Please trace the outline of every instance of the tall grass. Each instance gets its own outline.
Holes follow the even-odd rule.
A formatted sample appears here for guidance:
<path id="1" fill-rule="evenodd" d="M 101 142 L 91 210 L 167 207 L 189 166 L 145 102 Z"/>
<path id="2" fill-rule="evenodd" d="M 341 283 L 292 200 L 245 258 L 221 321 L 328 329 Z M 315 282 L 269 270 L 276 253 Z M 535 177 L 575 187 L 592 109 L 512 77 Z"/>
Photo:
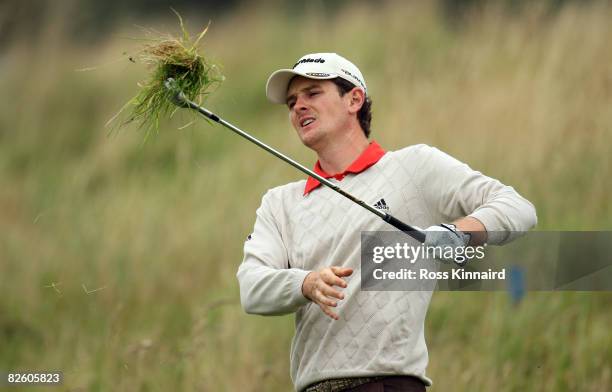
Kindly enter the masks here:
<path id="1" fill-rule="evenodd" d="M 284 391 L 290 389 L 288 351 L 293 329 L 292 317 L 268 318 L 248 316 L 240 310 L 235 272 L 261 196 L 267 188 L 300 178 L 300 174 L 219 128 L 200 121 L 180 131 L 176 129 L 191 120 L 186 116 L 167 123 L 159 135 L 142 144 L 143 135 L 134 128 L 109 137 L 103 125 L 133 93 L 145 69 L 120 54 L 134 50 L 135 43 L 117 36 L 138 35 L 128 26 L 97 48 L 84 48 L 62 38 L 57 20 L 48 24 L 47 40 L 32 47 L 18 42 L 0 59 L 0 88 L 6 97 L 0 110 L 0 369 L 57 369 L 65 371 L 65 390 L 99 391 L 170 390 Z M 336 51 L 360 64 L 374 101 L 373 137 L 389 150 L 420 142 L 435 145 L 465 161 L 473 167 L 514 186 L 538 207 L 539 229 L 609 229 L 612 223 L 609 198 L 611 191 L 612 90 L 611 7 L 594 1 L 584 6 L 566 6 L 553 15 L 535 7 L 510 15 L 492 5 L 473 13 L 462 28 L 449 28 L 432 4 L 392 2 L 381 5 L 354 4 L 333 15 L 324 15 L 314 2 L 299 18 L 267 8 L 247 7 L 222 20 L 214 21 L 204 41 L 209 53 L 222 63 L 227 80 L 210 102 L 210 108 L 307 164 L 314 156 L 301 146 L 290 128 L 284 108 L 267 104 L 262 91 L 270 71 L 289 64 L 306 52 Z M 612 389 L 611 295 L 604 293 L 531 293 L 516 307 L 501 293 L 436 293 L 428 315 L 427 330 L 431 361 L 429 372 L 437 390 L 478 390 L 599 391 Z M 102 64 L 93 72 L 75 72 L 79 68 Z"/>

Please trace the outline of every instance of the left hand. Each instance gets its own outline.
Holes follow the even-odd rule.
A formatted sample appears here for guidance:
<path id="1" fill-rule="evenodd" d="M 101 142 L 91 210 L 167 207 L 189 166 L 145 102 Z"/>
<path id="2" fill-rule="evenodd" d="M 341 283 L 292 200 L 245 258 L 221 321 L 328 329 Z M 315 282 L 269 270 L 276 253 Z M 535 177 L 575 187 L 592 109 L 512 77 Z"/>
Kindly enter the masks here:
<path id="1" fill-rule="evenodd" d="M 464 249 L 470 241 L 471 235 L 463 232 L 457 229 L 454 224 L 444 224 L 435 225 L 425 229 L 426 238 L 424 244 L 427 247 L 439 248 L 440 251 L 436 250 L 436 255 L 440 255 L 442 257 L 436 257 L 441 261 L 451 261 L 456 263 L 457 265 L 462 266 L 466 264 L 468 258 L 462 257 L 456 257 L 459 255 L 465 255 Z M 444 257 L 452 253 L 452 257 Z"/>

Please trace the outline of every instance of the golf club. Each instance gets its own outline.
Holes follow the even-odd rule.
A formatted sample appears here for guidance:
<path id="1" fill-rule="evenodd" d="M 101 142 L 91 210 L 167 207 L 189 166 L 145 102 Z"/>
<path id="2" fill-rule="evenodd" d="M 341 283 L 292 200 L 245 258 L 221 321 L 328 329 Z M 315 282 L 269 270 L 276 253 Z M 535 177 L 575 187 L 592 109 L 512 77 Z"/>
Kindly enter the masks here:
<path id="1" fill-rule="evenodd" d="M 425 233 L 418 229 L 403 222 L 389 214 L 379 210 L 369 205 L 363 201 L 344 191 L 339 187 L 328 180 L 271 147 L 211 112 L 188 99 L 178 87 L 174 79 L 170 78 L 163 83 L 172 95 L 170 99 L 176 106 L 195 110 L 205 117 L 222 125 L 289 164 L 311 177 L 315 178 L 321 183 L 381 218 L 386 222 L 407 234 L 421 243 L 425 242 Z"/>

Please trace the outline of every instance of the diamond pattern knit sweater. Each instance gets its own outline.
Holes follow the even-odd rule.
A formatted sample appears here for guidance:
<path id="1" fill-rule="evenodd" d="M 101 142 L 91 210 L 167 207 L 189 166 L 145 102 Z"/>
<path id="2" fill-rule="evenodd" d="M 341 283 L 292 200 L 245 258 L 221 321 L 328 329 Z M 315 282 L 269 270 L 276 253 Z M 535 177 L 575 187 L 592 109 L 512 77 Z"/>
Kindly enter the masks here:
<path id="1" fill-rule="evenodd" d="M 244 244 L 244 259 L 237 272 L 242 305 L 248 314 L 277 315 L 295 312 L 295 331 L 290 354 L 292 379 L 298 392 L 317 381 L 334 378 L 383 375 L 414 375 L 430 386 L 431 382 L 426 375 L 428 356 L 424 335 L 424 321 L 432 292 L 360 291 L 360 231 L 395 230 L 379 218 L 326 187 L 320 187 L 304 196 L 305 179 L 269 190 L 264 196 L 257 214 L 253 233 Z M 346 191 L 372 205 L 384 198 L 390 213 L 406 223 L 421 227 L 452 221 L 468 215 L 481 221 L 489 233 L 488 244 L 502 244 L 534 226 L 537 220 L 534 206 L 512 188 L 482 174 L 435 148 L 425 145 L 416 145 L 385 154 L 375 165 L 356 175 L 350 174 L 338 183 Z M 301 291 L 302 282 L 309 272 L 331 265 L 354 268 L 354 274 L 347 278 L 348 287 L 343 290 L 345 297 L 334 310 L 341 317 L 337 322 L 324 314 L 318 306 L 305 298 Z"/>

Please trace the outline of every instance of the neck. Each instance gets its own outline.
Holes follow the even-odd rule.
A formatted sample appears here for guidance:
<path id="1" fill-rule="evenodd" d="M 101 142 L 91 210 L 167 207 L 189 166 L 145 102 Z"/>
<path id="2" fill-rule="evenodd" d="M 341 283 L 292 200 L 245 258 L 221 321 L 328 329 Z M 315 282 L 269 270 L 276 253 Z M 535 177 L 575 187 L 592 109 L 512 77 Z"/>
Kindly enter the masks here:
<path id="1" fill-rule="evenodd" d="M 333 143 L 329 143 L 316 150 L 321 168 L 327 173 L 332 174 L 341 173 L 354 161 L 359 157 L 368 146 L 369 142 L 359 127 L 357 132 L 350 132 L 342 135 L 341 140 L 337 140 Z"/>

